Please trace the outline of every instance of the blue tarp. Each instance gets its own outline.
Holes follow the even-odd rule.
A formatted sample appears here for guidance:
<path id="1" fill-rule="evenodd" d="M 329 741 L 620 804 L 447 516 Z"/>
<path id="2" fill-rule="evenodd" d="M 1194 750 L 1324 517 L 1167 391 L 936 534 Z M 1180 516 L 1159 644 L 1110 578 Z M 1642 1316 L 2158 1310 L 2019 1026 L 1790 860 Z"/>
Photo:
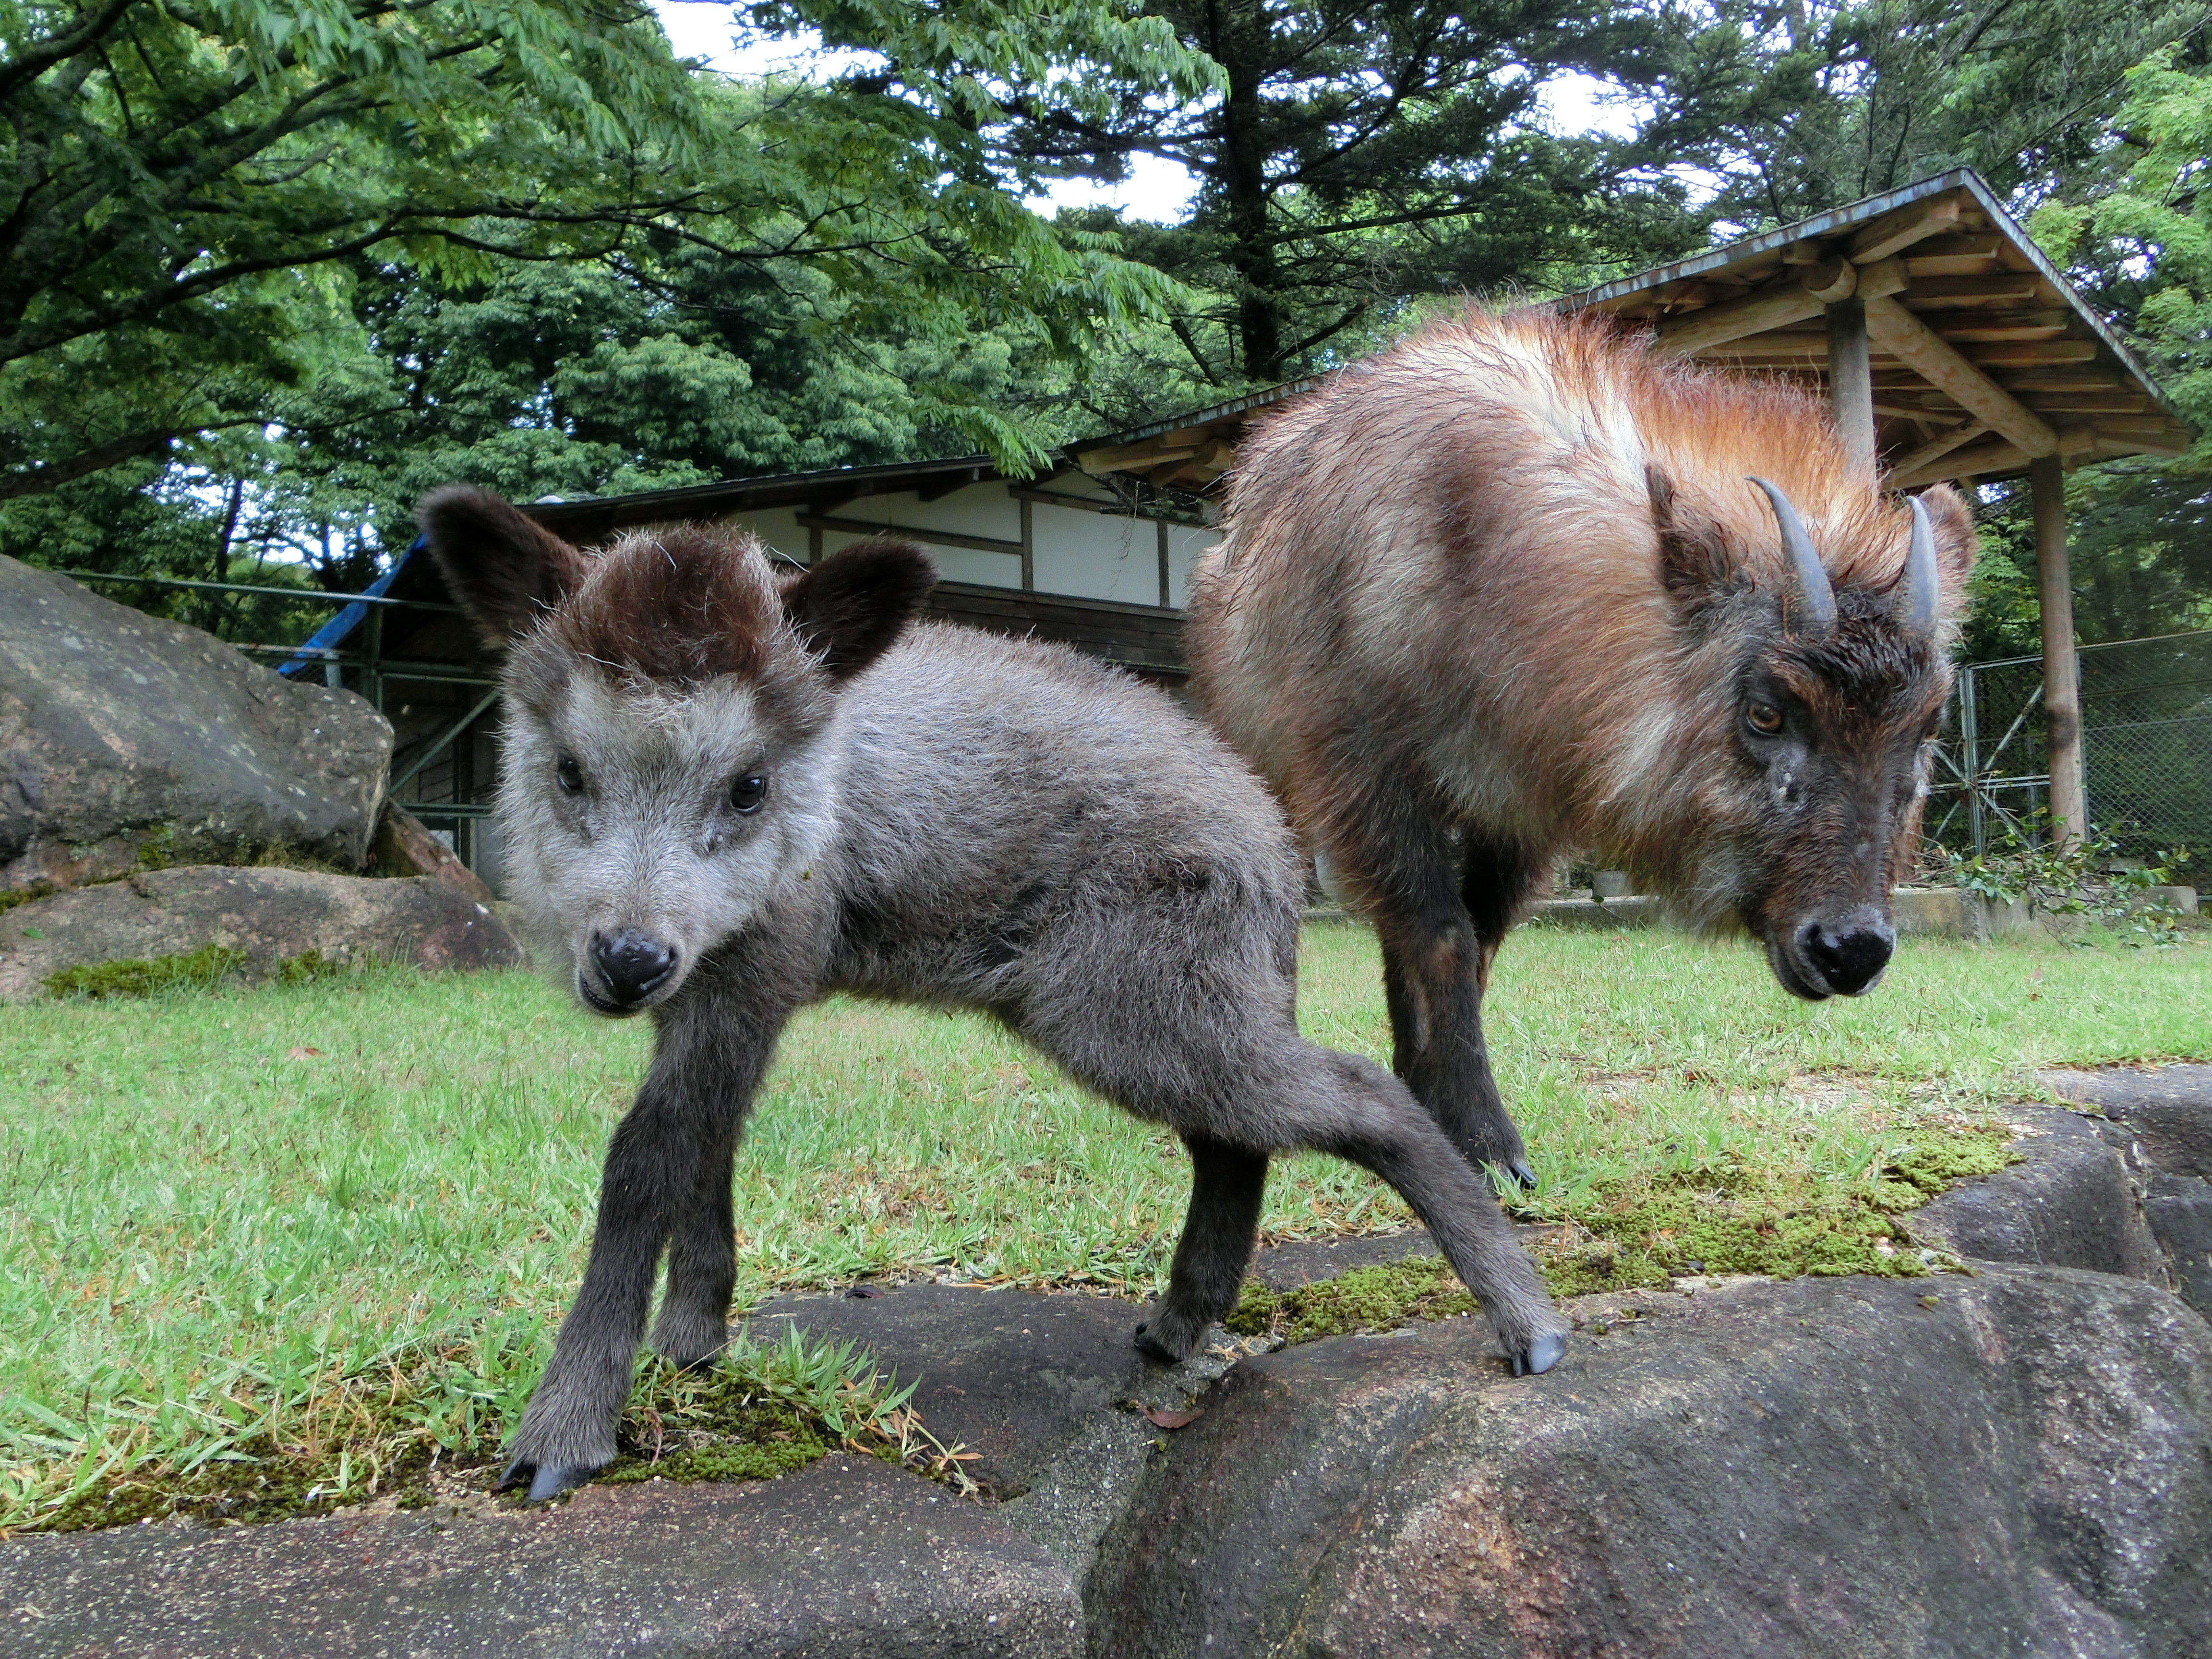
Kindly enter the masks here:
<path id="1" fill-rule="evenodd" d="M 323 665 L 326 659 L 312 653 L 337 649 L 364 620 L 370 607 L 357 602 L 344 606 L 301 645 L 301 653 L 287 659 L 276 672 L 289 677 L 307 668 Z M 419 537 L 392 568 L 364 590 L 362 598 L 380 598 L 385 595 L 416 552 L 426 544 Z"/>

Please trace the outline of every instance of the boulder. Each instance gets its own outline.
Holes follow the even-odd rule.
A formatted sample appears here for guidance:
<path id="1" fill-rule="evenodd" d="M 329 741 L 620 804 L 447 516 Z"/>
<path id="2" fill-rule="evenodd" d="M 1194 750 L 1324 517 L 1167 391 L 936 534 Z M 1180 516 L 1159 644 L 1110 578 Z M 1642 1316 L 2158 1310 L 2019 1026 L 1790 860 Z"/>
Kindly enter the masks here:
<path id="1" fill-rule="evenodd" d="M 2089 1121 L 2068 1110 L 2022 1105 L 2008 1109 L 2019 1137 L 2013 1146 L 2021 1160 L 2008 1169 L 1958 1186 L 1904 1218 L 1915 1239 L 1978 1260 L 2065 1266 L 2166 1283 L 2166 1262 L 2145 1222 L 2126 1164 Z"/>
<path id="2" fill-rule="evenodd" d="M 393 742 L 391 726 L 363 700 L 345 690 L 285 679 L 198 629 L 149 617 L 94 595 L 72 581 L 0 556 L 0 892 L 79 883 L 154 865 L 252 860 L 276 848 L 351 870 L 364 866 Z"/>
<path id="3" fill-rule="evenodd" d="M 491 911 L 448 883 L 432 878 L 374 879 L 270 867 L 187 866 L 66 890 L 0 913 L 0 1002 L 40 995 L 50 976 L 64 969 L 106 963 L 175 962 L 215 947 L 198 972 L 232 971 L 250 981 L 270 977 L 291 964 L 392 960 L 432 969 L 506 966 L 519 963 L 522 955 L 512 934 Z"/>
<path id="4" fill-rule="evenodd" d="M 2039 1073 L 2039 1080 L 2061 1096 L 2096 1108 L 2103 1115 L 2103 1136 L 2127 1162 L 2141 1185 L 2143 1213 L 2149 1230 L 2165 1252 L 2176 1291 L 2200 1311 L 2212 1316 L 2212 1065 L 2178 1065 L 2145 1070 L 2054 1071 Z"/>
<path id="5" fill-rule="evenodd" d="M 513 1656 L 517 1659 L 737 1656 L 757 1659 L 1079 1659 L 1085 1650 L 1079 1606 L 1066 1574 L 1048 1553 L 944 1487 L 873 1460 L 834 1455 L 769 1484 L 588 1487 L 567 1505 L 538 1512 L 363 1514 L 216 1530 L 150 1526 L 0 1544 L 0 1602 L 20 1659 L 143 1655 L 368 1659 L 372 1656 Z"/>
<path id="6" fill-rule="evenodd" d="M 1812 1279 L 1632 1298 L 1577 1333 L 1562 1364 L 1539 1379 L 1504 1376 L 1478 1322 L 1450 1320 L 1393 1336 L 1320 1341 L 1242 1362 L 1152 1464 L 1105 1542 L 1086 1597 L 1096 1656 L 1747 1656 L 2070 1655 L 2075 1659 L 2176 1659 L 2203 1654 L 2212 1598 L 2212 1328 L 2168 1295 L 2139 1281 L 2066 1269 L 1989 1267 L 1974 1278 Z"/>
<path id="7" fill-rule="evenodd" d="M 2143 1163 L 2169 1174 L 2212 1179 L 2212 1065 L 2178 1065 L 2144 1070 L 2114 1068 L 2099 1071 L 2046 1071 L 2038 1079 L 2063 1097 L 2094 1107 L 2115 1123 L 2124 1126 Z"/>

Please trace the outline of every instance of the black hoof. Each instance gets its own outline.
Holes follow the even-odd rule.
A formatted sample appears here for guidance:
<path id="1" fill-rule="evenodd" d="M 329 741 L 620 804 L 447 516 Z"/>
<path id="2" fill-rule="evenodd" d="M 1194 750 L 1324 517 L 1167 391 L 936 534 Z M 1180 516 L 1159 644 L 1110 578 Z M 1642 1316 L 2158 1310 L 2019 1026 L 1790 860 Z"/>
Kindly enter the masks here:
<path id="1" fill-rule="evenodd" d="M 1527 1348 L 1514 1352 L 1510 1358 L 1513 1376 L 1541 1374 L 1552 1369 L 1564 1355 L 1567 1344 L 1565 1333 L 1547 1332 L 1537 1336 Z"/>
<path id="2" fill-rule="evenodd" d="M 1148 1322 L 1135 1328 L 1133 1338 L 1135 1346 L 1148 1357 L 1168 1364 L 1179 1364 L 1185 1354 L 1172 1352 L 1164 1345 L 1149 1334 L 1151 1328 Z"/>
<path id="3" fill-rule="evenodd" d="M 1521 1188 L 1526 1190 L 1533 1190 L 1538 1186 L 1538 1179 L 1533 1170 L 1526 1161 L 1516 1159 L 1507 1166 L 1508 1171 Z"/>
<path id="4" fill-rule="evenodd" d="M 578 1466 L 535 1465 L 519 1460 L 509 1464 L 493 1490 L 501 1492 L 521 1486 L 526 1477 L 529 1486 L 526 1502 L 534 1504 L 545 1502 L 585 1484 L 597 1470 Z"/>

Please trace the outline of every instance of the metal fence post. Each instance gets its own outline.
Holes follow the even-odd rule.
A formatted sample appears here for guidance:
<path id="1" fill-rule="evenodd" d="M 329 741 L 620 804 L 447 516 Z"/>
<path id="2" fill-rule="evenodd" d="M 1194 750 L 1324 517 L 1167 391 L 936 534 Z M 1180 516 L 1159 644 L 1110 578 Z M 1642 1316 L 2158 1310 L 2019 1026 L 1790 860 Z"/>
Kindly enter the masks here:
<path id="1" fill-rule="evenodd" d="M 383 617 L 381 606 L 370 605 L 364 619 L 364 653 L 362 694 L 380 714 L 383 712 L 384 702 L 381 641 Z"/>
<path id="2" fill-rule="evenodd" d="M 1969 665 L 1962 670 L 1960 678 L 1960 719 L 1971 840 L 1975 856 L 1979 859 L 1986 854 L 1986 832 L 1980 774 L 1978 708 L 1975 665 Z"/>

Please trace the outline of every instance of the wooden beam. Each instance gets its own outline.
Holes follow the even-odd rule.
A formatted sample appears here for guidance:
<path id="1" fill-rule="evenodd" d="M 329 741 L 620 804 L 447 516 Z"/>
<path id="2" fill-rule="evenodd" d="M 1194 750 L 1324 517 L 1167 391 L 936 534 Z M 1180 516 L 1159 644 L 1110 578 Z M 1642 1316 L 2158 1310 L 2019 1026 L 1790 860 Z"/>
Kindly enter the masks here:
<path id="1" fill-rule="evenodd" d="M 1871 470 L 1875 460 L 1876 443 L 1865 301 L 1856 295 L 1830 303 L 1826 307 L 1830 409 L 1846 452 L 1855 466 Z"/>
<path id="2" fill-rule="evenodd" d="M 939 529 L 890 524 L 880 524 L 823 514 L 803 513 L 797 515 L 797 523 L 804 528 L 868 537 L 885 536 L 1015 556 L 1024 554 L 1024 542 L 975 536 Z"/>
<path id="3" fill-rule="evenodd" d="M 1972 314 L 1944 318 L 1941 332 L 1954 344 L 2055 339 L 2063 337 L 2074 319 L 2069 312 L 2036 311 L 2022 313 Z"/>
<path id="4" fill-rule="evenodd" d="M 2115 390 L 2099 392 L 2023 392 L 2023 402 L 2039 412 L 2138 414 L 2152 407 L 2150 398 Z"/>
<path id="5" fill-rule="evenodd" d="M 1954 308 L 2018 305 L 2034 300 L 2041 285 L 2037 275 L 2006 272 L 1986 276 L 1936 277 L 1913 281 L 1911 290 L 1916 305 Z"/>
<path id="6" fill-rule="evenodd" d="M 1856 264 L 1868 264 L 1890 258 L 1902 249 L 1936 234 L 1954 229 L 1960 220 L 1961 203 L 1956 192 L 1913 204 L 1877 219 L 1857 233 L 1850 245 L 1850 256 Z"/>
<path id="7" fill-rule="evenodd" d="M 2009 343 L 1978 347 L 1967 354 L 1970 361 L 1983 367 L 2012 368 L 2094 362 L 2097 355 L 2097 344 L 2094 341 L 2069 338 L 2051 341 Z"/>
<path id="8" fill-rule="evenodd" d="M 1971 418 L 1940 434 L 1896 459 L 1889 470 L 1894 479 L 1917 476 L 1933 463 L 1985 433 L 1989 429 L 1978 421 Z"/>
<path id="9" fill-rule="evenodd" d="M 2032 457 L 2057 454 L 2058 444 L 2056 432 L 1894 299 L 1881 297 L 1865 302 L 1869 337 Z"/>
<path id="10" fill-rule="evenodd" d="M 1782 278 L 1744 297 L 1692 312 L 1669 325 L 1662 325 L 1653 351 L 1669 357 L 1693 355 L 1731 341 L 1768 333 L 1821 315 L 1826 303 L 1807 287 L 1808 279 L 1819 283 L 1824 292 L 1834 293 L 1843 279 L 1826 264 L 1791 268 Z M 1904 289 L 1906 278 L 1900 263 L 1890 262 L 1858 270 L 1846 292 L 1864 298 L 1889 295 Z"/>
<path id="11" fill-rule="evenodd" d="M 1159 437 L 1129 445 L 1099 448 L 1079 452 L 1077 458 L 1081 471 L 1094 475 L 1110 471 L 1144 469 L 1170 462 L 1187 459 L 1198 453 L 1205 441 L 1195 439 L 1170 443 Z"/>
<path id="12" fill-rule="evenodd" d="M 2037 550 L 2037 568 L 2042 641 L 2044 698 L 2050 778 L 2050 809 L 2055 831 L 2077 843 L 2087 839 L 2088 826 L 2082 765 L 2079 690 L 2062 464 L 2055 454 L 2033 460 L 2029 473 Z"/>
<path id="13" fill-rule="evenodd" d="M 1905 259 L 1908 273 L 1916 282 L 1923 277 L 1980 275 L 1997 259 L 2001 240 L 1993 234 L 1980 236 L 1946 236 L 1920 246 Z"/>
<path id="14" fill-rule="evenodd" d="M 1906 489 L 1936 482 L 2025 471 L 2030 459 L 2004 438 L 1995 435 L 1969 442 L 1948 454 L 1908 472 L 1900 468 L 1886 482 L 1892 489 Z"/>

